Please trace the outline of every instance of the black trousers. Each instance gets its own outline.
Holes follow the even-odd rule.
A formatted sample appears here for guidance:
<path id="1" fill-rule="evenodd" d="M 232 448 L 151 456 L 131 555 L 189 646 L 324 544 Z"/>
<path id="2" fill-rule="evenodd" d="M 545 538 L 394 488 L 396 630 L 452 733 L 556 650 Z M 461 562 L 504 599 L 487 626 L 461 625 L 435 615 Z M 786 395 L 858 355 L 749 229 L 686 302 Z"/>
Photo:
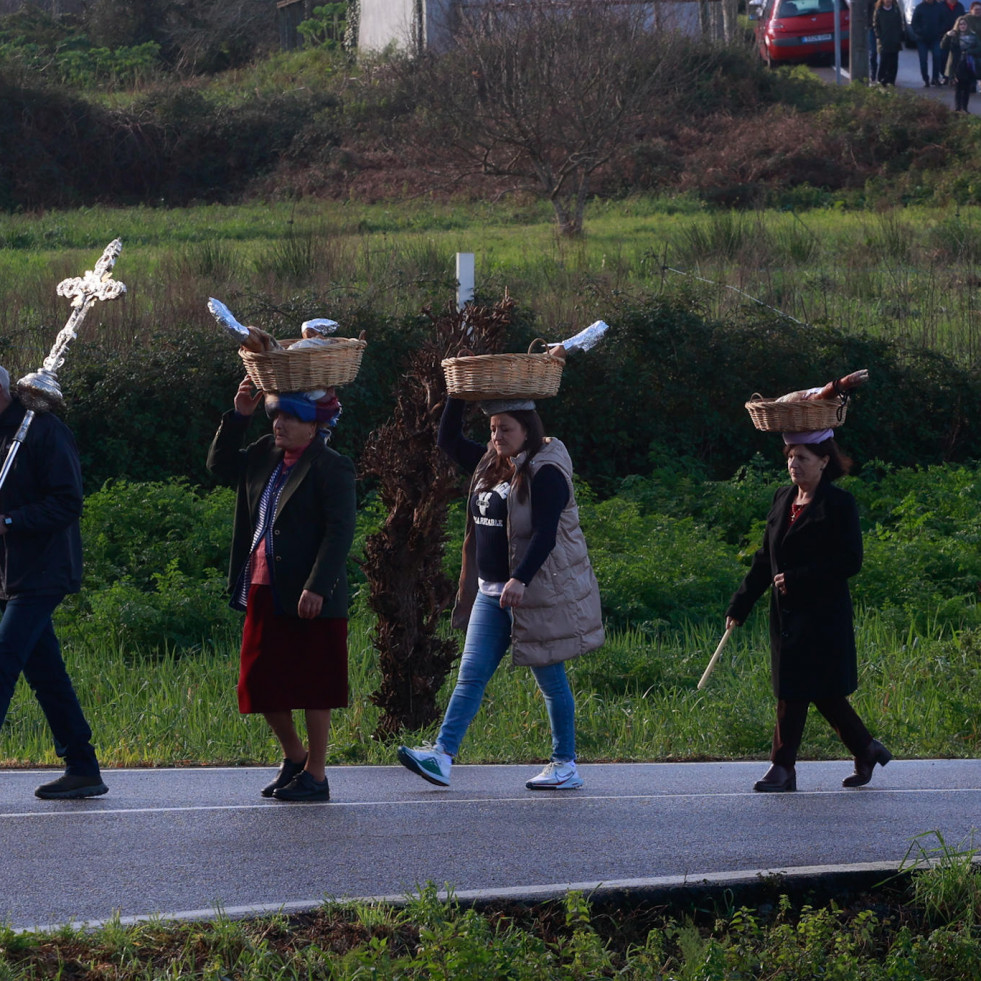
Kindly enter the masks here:
<path id="1" fill-rule="evenodd" d="M 879 52 L 879 59 L 878 81 L 884 85 L 895 85 L 898 69 L 898 60 L 899 54 L 897 50 L 896 52 Z"/>
<path id="2" fill-rule="evenodd" d="M 955 92 L 954 105 L 955 111 L 962 111 L 967 112 L 968 103 L 971 94 L 974 90 L 976 83 L 976 79 L 972 78 L 965 79 L 957 78 L 955 82 Z"/>
<path id="3" fill-rule="evenodd" d="M 788 768 L 794 768 L 811 700 L 791 700 L 779 699 L 777 703 L 777 716 L 770 759 L 772 763 Z M 829 723 L 854 757 L 864 756 L 872 740 L 872 736 L 844 695 L 833 698 L 814 700 L 813 704 Z"/>

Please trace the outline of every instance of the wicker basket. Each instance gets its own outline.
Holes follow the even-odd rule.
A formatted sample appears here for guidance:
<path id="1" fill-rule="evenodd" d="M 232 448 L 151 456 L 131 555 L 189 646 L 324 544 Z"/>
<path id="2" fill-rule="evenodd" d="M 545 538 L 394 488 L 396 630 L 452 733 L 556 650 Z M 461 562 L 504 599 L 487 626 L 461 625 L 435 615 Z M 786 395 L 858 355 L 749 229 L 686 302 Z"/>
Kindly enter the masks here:
<path id="1" fill-rule="evenodd" d="M 463 355 L 441 361 L 449 395 L 463 400 L 474 401 L 514 398 L 543 399 L 557 395 L 565 357 L 550 353 L 545 342 L 539 338 L 532 342 L 528 354 Z M 545 349 L 539 353 L 532 353 L 538 345 Z"/>
<path id="2" fill-rule="evenodd" d="M 847 398 L 782 401 L 769 400 L 755 393 L 751 400 L 744 404 L 756 428 L 763 431 L 799 432 L 816 431 L 840 426 L 845 420 Z"/>
<path id="3" fill-rule="evenodd" d="M 239 354 L 245 364 L 248 375 L 258 389 L 273 393 L 309 391 L 348 384 L 357 377 L 366 343 L 363 336 L 356 339 L 338 338 L 325 348 L 308 348 L 292 351 L 289 347 L 300 339 L 284 340 L 282 349 L 258 353 L 240 349 Z"/>

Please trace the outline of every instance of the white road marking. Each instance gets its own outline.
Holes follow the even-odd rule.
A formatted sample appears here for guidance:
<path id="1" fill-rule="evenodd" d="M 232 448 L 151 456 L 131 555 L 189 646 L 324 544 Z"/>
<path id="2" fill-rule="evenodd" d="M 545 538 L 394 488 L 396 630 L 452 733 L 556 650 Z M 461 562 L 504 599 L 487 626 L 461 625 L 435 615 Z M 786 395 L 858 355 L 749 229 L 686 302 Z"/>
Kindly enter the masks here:
<path id="1" fill-rule="evenodd" d="M 25 818 L 96 817 L 127 815 L 261 810 L 294 814 L 299 810 L 437 806 L 508 804 L 544 804 L 605 801 L 684 801 L 750 797 L 755 800 L 798 799 L 806 797 L 888 795 L 910 796 L 923 795 L 980 794 L 981 788 L 880 788 L 864 790 L 849 789 L 801 791 L 779 794 L 763 794 L 752 791 L 741 791 L 706 793 L 670 792 L 624 795 L 585 794 L 581 791 L 551 792 L 535 792 L 534 796 L 510 797 L 480 797 L 464 798 L 435 795 L 431 798 L 414 800 L 330 801 L 286 805 L 274 801 L 243 804 L 121 807 L 79 810 L 74 808 L 84 807 L 84 801 L 66 801 L 56 810 L 0 813 L 0 821 Z"/>

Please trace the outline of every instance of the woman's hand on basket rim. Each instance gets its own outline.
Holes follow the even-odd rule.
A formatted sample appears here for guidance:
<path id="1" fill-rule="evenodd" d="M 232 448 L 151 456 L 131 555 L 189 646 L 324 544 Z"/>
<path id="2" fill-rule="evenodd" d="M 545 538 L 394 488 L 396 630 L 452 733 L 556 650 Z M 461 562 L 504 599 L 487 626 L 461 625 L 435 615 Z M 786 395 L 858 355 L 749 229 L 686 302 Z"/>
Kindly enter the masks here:
<path id="1" fill-rule="evenodd" d="M 251 416 L 264 397 L 264 393 L 260 389 L 253 394 L 253 383 L 247 375 L 240 383 L 236 392 L 233 403 L 235 411 L 241 416 Z"/>

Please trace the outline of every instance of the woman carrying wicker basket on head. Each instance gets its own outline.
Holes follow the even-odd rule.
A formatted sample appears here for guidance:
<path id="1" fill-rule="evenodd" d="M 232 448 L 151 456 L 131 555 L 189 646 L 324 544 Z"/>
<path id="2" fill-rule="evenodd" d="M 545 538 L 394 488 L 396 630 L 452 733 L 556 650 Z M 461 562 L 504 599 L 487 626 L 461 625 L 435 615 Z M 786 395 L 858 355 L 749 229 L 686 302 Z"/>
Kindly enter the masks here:
<path id="1" fill-rule="evenodd" d="M 240 659 L 239 706 L 241 713 L 262 713 L 282 746 L 284 757 L 276 778 L 261 791 L 263 796 L 289 801 L 320 801 L 330 799 L 325 763 L 332 709 L 348 704 L 346 562 L 355 527 L 355 470 L 351 461 L 328 447 L 322 435 L 336 421 L 341 406 L 333 392 L 274 394 L 252 393 L 252 381 L 247 377 L 240 383 L 234 399 L 234 410 L 225 414 L 208 454 L 208 469 L 237 488 L 229 577 L 233 608 L 246 611 Z M 242 449 L 242 443 L 252 415 L 265 396 L 265 411 L 272 419 L 272 433 Z M 308 745 L 303 744 L 292 721 L 294 710 L 304 710 Z"/>
<path id="2" fill-rule="evenodd" d="M 530 666 L 545 700 L 552 731 L 552 761 L 525 786 L 533 790 L 575 789 L 583 785 L 576 766 L 574 701 L 563 662 L 600 647 L 604 639 L 598 586 L 590 564 L 572 486 L 572 462 L 562 442 L 546 436 L 533 401 L 519 398 L 480 403 L 490 422 L 491 441 L 487 447 L 463 436 L 464 401 L 448 398 L 439 429 L 438 446 L 472 475 L 459 591 L 453 617 L 454 626 L 467 629 L 458 678 L 435 743 L 412 749 L 400 746 L 397 756 L 402 764 L 436 786 L 449 786 L 451 764 L 482 700 L 485 688 L 510 646 L 514 664 Z"/>
<path id="3" fill-rule="evenodd" d="M 767 520 L 762 547 L 756 552 L 750 570 L 732 598 L 726 616 L 727 629 L 741 625 L 767 588 L 771 588 L 770 615 L 771 673 L 777 708 L 769 770 L 755 785 L 756 792 L 796 791 L 796 761 L 810 702 L 827 719 L 854 757 L 854 773 L 842 780 L 845 788 L 867 785 L 877 764 L 884 765 L 892 758 L 890 752 L 872 736 L 846 698 L 857 689 L 857 667 L 852 604 L 847 580 L 860 571 L 863 551 L 857 506 L 852 495 L 832 483 L 851 468 L 851 461 L 840 452 L 831 429 L 820 431 L 782 434 L 791 484 L 776 492 Z"/>

